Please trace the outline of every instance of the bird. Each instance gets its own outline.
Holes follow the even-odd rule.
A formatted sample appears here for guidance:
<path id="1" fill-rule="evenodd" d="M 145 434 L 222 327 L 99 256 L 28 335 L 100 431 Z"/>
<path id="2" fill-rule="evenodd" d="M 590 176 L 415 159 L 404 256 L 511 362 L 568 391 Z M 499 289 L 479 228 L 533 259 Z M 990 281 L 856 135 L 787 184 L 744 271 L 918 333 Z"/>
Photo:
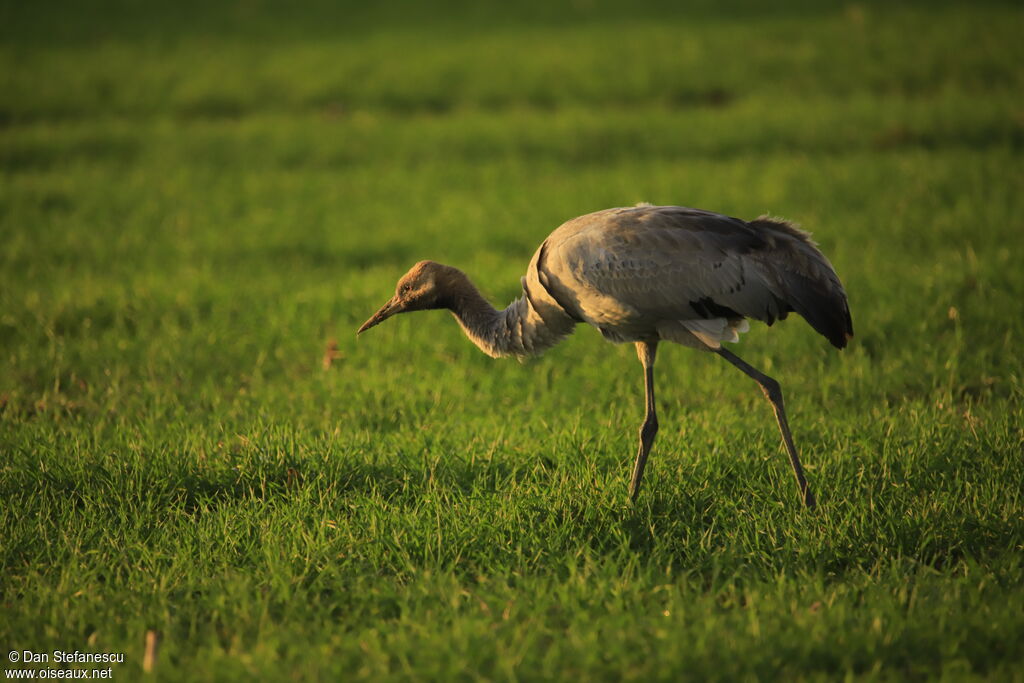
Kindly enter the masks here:
<path id="1" fill-rule="evenodd" d="M 399 279 L 393 296 L 357 330 L 357 336 L 397 314 L 424 310 L 449 309 L 471 341 L 492 358 L 537 356 L 572 333 L 582 322 L 597 328 L 607 341 L 634 344 L 644 373 L 645 414 L 629 487 L 630 501 L 637 501 L 646 464 L 659 427 L 655 403 L 654 365 L 658 343 L 669 342 L 719 355 L 757 383 L 773 409 L 803 504 L 812 509 L 816 504 L 789 427 L 780 384 L 723 346 L 750 330 L 749 318 L 771 325 L 794 311 L 838 349 L 846 347 L 854 332 L 846 293 L 837 273 L 808 232 L 783 219 L 765 216 L 748 221 L 701 209 L 644 204 L 606 209 L 570 219 L 552 232 L 536 250 L 521 281 L 523 294 L 501 311 L 492 306 L 462 270 L 427 259 L 417 263 Z"/>

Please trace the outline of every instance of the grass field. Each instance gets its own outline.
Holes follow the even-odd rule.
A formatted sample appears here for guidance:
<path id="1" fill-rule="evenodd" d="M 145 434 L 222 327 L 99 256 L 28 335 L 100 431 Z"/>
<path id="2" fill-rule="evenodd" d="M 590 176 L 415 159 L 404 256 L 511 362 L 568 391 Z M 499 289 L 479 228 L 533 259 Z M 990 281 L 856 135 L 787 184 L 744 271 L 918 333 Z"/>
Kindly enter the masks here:
<path id="1" fill-rule="evenodd" d="M 301 9 L 260 2 L 206 3 L 10 3 L 0 8 L 0 649 L 125 653 L 114 679 L 142 678 L 145 633 L 159 632 L 158 679 L 845 679 L 1024 680 L 1024 267 L 1024 15 L 1018 5 L 761 4 L 623 7 L 597 0 L 558 7 L 535 5 L 373 8 L 324 2 Z M 658 354 L 660 431 L 639 503 L 630 506 L 626 489 L 642 412 L 642 375 L 631 346 L 613 346 L 586 328 L 536 361 L 492 361 L 472 347 L 446 313 L 400 316 L 356 341 L 355 328 L 392 294 L 394 282 L 413 262 L 427 257 L 464 268 L 496 305 L 513 299 L 534 247 L 560 222 L 585 212 L 642 201 L 699 206 L 750 219 L 765 212 L 792 218 L 813 232 L 846 284 L 858 336 L 839 354 L 797 317 L 770 329 L 758 323 L 735 351 L 782 382 L 795 435 L 821 507 L 802 510 L 770 410 L 754 384 L 716 357 L 676 347 Z"/>

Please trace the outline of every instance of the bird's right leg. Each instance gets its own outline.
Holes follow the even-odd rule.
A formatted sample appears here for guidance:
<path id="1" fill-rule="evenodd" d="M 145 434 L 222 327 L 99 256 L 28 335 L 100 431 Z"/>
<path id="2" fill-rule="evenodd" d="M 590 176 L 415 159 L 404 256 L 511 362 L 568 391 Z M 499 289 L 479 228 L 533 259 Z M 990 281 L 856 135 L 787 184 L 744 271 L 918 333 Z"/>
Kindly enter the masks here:
<path id="1" fill-rule="evenodd" d="M 630 497 L 633 502 L 637 499 L 647 459 L 652 445 L 658 430 L 658 424 L 655 407 L 653 371 L 657 346 L 657 342 L 637 342 L 636 347 L 638 356 L 643 366 L 645 375 L 645 392 L 646 412 L 645 419 L 640 428 L 639 436 L 640 440 L 639 448 L 634 467 L 630 488 Z"/>
<path id="2" fill-rule="evenodd" d="M 721 346 L 713 350 L 757 382 L 772 406 L 786 447 L 802 498 L 808 508 L 815 508 L 816 500 L 808 485 L 789 427 L 785 412 L 781 388 L 777 381 L 761 372 Z"/>

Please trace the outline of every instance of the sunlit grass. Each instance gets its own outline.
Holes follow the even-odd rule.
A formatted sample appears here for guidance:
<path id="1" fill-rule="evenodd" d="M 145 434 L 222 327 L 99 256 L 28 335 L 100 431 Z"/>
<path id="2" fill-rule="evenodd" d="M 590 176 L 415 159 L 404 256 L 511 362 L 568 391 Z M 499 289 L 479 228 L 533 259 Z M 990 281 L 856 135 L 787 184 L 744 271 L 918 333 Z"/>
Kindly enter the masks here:
<path id="1" fill-rule="evenodd" d="M 162 634 L 156 673 L 165 677 L 714 679 L 1019 677 L 1024 649 L 1021 362 L 1022 222 L 1021 13 L 1008 7 L 757 9 L 724 14 L 663 8 L 629 18 L 599 3 L 583 21 L 568 8 L 526 17 L 508 9 L 500 26 L 473 12 L 405 20 L 359 11 L 345 27 L 329 5 L 297 18 L 254 4 L 199 14 L 163 9 L 156 25 L 125 7 L 106 23 L 68 8 L 62 22 L 10 7 L 0 54 L 0 533 L 0 640 L 12 649 L 124 651 L 128 660 L 113 677 L 140 676 L 145 632 Z M 636 354 L 585 328 L 537 361 L 494 361 L 475 351 L 445 313 L 400 316 L 355 341 L 354 329 L 390 295 L 396 278 L 421 257 L 461 266 L 497 304 L 513 299 L 533 249 L 565 218 L 636 201 L 694 205 L 748 218 L 768 212 L 794 219 L 813 232 L 848 287 L 857 337 L 839 354 L 799 319 L 753 330 L 736 351 L 782 382 L 796 438 L 822 507 L 802 511 L 769 408 L 751 382 L 714 356 L 666 347 L 657 363 L 661 427 L 639 504 L 631 507 L 625 491 L 643 405 Z"/>

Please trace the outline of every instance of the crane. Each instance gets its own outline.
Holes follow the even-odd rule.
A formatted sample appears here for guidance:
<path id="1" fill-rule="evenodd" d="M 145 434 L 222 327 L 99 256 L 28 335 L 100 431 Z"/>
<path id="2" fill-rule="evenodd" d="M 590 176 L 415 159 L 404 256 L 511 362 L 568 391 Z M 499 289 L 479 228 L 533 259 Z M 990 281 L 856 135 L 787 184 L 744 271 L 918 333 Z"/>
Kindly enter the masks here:
<path id="1" fill-rule="evenodd" d="M 357 336 L 397 313 L 436 309 L 450 310 L 470 340 L 490 357 L 538 355 L 568 336 L 580 322 L 592 325 L 610 342 L 634 342 L 644 372 L 645 414 L 630 485 L 631 501 L 638 497 L 646 463 L 658 429 L 653 372 L 658 344 L 664 340 L 717 354 L 754 380 L 771 403 L 804 505 L 814 508 L 816 501 L 806 479 L 787 420 L 780 384 L 723 347 L 723 342 L 736 342 L 749 328 L 748 317 L 771 325 L 795 311 L 835 347 L 843 349 L 854 333 L 845 291 L 833 267 L 807 233 L 787 221 L 764 216 L 749 222 L 712 212 L 677 206 L 655 206 L 646 203 L 594 212 L 569 220 L 552 232 L 537 249 L 522 280 L 522 295 L 502 311 L 494 308 L 461 270 L 432 261 L 418 261 L 398 282 L 394 296 L 358 329 Z"/>

